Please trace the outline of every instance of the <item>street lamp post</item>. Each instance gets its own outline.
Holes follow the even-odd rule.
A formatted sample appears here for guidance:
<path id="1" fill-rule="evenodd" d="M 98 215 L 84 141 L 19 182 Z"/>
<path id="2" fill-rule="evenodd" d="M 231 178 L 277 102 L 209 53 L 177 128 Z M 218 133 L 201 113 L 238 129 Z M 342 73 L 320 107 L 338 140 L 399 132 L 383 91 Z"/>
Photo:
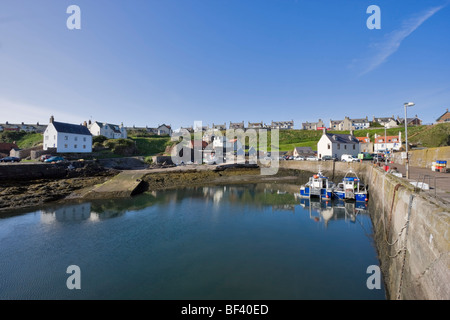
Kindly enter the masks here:
<path id="1" fill-rule="evenodd" d="M 387 147 L 386 132 L 386 123 L 384 127 L 385 131 L 384 143 L 385 147 L 385 168 L 387 165 Z"/>
<path id="2" fill-rule="evenodd" d="M 405 120 L 404 118 L 405 126 L 405 139 L 406 157 L 406 178 L 409 179 L 409 159 L 408 152 L 407 127 L 407 107 L 411 107 L 415 105 L 413 102 L 407 102 L 409 103 L 404 103 L 405 113 Z"/>

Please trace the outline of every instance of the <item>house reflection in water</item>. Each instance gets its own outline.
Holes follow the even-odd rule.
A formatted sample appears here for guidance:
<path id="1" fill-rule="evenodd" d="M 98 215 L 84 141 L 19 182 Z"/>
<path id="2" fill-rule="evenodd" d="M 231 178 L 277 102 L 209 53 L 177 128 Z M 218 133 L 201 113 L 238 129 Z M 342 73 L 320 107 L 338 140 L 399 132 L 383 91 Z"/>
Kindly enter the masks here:
<path id="1" fill-rule="evenodd" d="M 87 220 L 91 218 L 91 205 L 88 201 L 88 203 L 75 204 L 71 205 L 67 205 L 55 208 L 51 208 L 42 210 L 40 218 L 41 222 L 46 223 L 62 222 L 71 221 L 80 221 Z"/>
<path id="2" fill-rule="evenodd" d="M 321 201 L 319 200 L 315 201 L 310 199 L 304 198 L 300 198 L 300 205 L 304 208 L 308 210 L 310 214 L 310 218 L 316 221 L 323 221 L 326 227 L 331 220 L 342 220 L 349 221 L 354 223 L 358 214 L 368 214 L 368 210 L 367 203 L 363 202 L 345 202 L 341 200 L 337 201 Z"/>

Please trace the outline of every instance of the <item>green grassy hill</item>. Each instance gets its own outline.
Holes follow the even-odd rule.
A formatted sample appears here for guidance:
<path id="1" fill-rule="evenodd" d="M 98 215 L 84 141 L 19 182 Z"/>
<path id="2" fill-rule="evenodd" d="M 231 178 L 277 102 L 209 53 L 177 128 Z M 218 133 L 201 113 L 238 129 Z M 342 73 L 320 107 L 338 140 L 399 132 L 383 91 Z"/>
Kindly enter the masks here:
<path id="1" fill-rule="evenodd" d="M 408 141 L 420 147 L 424 147 L 429 148 L 433 147 L 446 146 L 450 146 L 450 123 L 445 123 L 445 124 L 414 126 L 408 127 Z M 317 152 L 317 143 L 322 135 L 322 131 L 302 130 L 280 130 L 279 143 L 281 152 L 288 151 L 293 151 L 294 147 L 308 146 Z M 358 130 L 354 131 L 354 135 L 357 137 L 365 137 L 368 135 L 372 142 L 374 140 L 375 134 L 383 136 L 385 135 L 385 128 L 370 128 L 372 129 Z M 405 138 L 405 127 L 398 127 L 396 128 L 386 129 L 386 135 L 390 136 L 397 135 L 401 132 L 402 140 L 403 142 Z M 350 134 L 350 131 L 328 131 L 328 133 L 345 134 Z M 268 139 L 270 145 L 270 132 L 268 132 Z"/>
<path id="2" fill-rule="evenodd" d="M 418 146 L 430 148 L 435 147 L 450 146 L 450 123 L 441 123 L 443 124 L 438 124 L 431 126 L 427 126 L 424 130 L 411 134 L 408 127 L 408 141 L 410 141 Z"/>
<path id="3" fill-rule="evenodd" d="M 172 142 L 170 137 L 166 136 L 154 136 L 152 137 L 129 137 L 136 142 L 136 146 L 138 150 L 139 155 L 147 156 L 154 155 L 165 152 L 166 147 L 174 145 L 174 142 Z"/>
<path id="4" fill-rule="evenodd" d="M 12 131 L 6 131 L 1 133 L 0 134 L 0 142 L 12 143 L 15 142 L 19 148 L 24 149 L 36 146 L 43 143 L 43 135 L 39 133 L 27 133 L 23 131 L 18 132 Z"/>

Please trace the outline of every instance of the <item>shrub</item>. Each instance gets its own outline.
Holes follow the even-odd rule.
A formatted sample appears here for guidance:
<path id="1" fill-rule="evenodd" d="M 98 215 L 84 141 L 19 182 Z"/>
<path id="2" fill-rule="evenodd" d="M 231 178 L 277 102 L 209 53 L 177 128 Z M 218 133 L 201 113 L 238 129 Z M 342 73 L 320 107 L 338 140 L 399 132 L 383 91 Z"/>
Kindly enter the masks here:
<path id="1" fill-rule="evenodd" d="M 92 140 L 94 144 L 98 142 L 98 143 L 102 144 L 103 142 L 107 140 L 107 137 L 106 137 L 102 135 L 97 135 L 99 136 L 94 136 Z"/>
<path id="2" fill-rule="evenodd" d="M 133 140 L 127 139 L 111 139 L 103 141 L 103 146 L 111 150 L 114 154 L 128 156 L 135 154 L 137 150 L 136 146 Z"/>

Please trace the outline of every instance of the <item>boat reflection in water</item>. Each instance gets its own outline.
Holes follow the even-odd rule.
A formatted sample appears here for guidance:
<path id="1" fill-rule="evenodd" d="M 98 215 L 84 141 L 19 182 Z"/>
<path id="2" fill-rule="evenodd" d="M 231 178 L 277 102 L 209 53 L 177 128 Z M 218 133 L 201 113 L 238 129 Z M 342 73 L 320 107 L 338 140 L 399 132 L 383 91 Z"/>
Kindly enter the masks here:
<path id="1" fill-rule="evenodd" d="M 346 202 L 342 200 L 336 200 L 322 201 L 314 199 L 300 198 L 300 205 L 307 210 L 309 210 L 310 218 L 316 221 L 323 221 L 327 227 L 329 221 L 336 220 L 343 220 L 351 222 L 356 222 L 356 217 L 361 214 L 366 215 L 368 214 L 368 207 L 367 203 L 363 202 Z"/>

